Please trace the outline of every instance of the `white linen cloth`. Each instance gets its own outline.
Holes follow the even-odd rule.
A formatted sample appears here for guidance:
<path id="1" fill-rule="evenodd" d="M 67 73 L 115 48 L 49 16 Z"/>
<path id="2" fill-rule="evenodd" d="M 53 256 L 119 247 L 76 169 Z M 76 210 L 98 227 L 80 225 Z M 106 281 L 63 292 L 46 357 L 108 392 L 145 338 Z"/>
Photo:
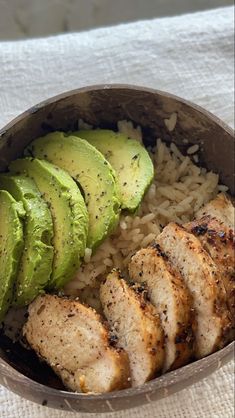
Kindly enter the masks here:
<path id="1" fill-rule="evenodd" d="M 144 21 L 86 32 L 62 35 L 48 38 L 13 42 L 0 42 L 0 127 L 24 110 L 42 100 L 64 91 L 91 84 L 104 83 L 131 83 L 166 90 L 198 103 L 214 113 L 230 125 L 234 125 L 234 94 L 233 43 L 234 27 L 233 19 L 234 7 L 229 7 L 211 11 L 176 17 Z M 188 417 L 195 418 L 232 418 L 234 414 L 233 396 L 234 392 L 233 363 L 231 362 L 208 378 L 172 396 L 141 408 L 105 415 L 111 418 L 184 418 Z M 36 405 L 21 398 L 0 387 L 0 418 L 62 418 L 71 416 L 69 412 L 54 411 L 48 408 Z M 90 414 L 77 414 L 82 418 Z"/>

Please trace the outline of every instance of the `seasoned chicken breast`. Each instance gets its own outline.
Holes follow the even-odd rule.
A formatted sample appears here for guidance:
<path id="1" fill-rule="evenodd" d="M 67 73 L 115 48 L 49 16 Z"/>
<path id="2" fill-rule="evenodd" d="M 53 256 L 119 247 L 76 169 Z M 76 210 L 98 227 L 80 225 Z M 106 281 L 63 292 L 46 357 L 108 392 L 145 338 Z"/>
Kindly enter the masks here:
<path id="1" fill-rule="evenodd" d="M 108 276 L 105 282 L 101 285 L 100 294 L 101 301 L 105 315 L 108 321 L 113 333 L 117 338 L 117 344 L 127 352 L 130 360 L 132 386 L 138 386 L 153 378 L 156 374 L 162 370 L 164 359 L 164 336 L 159 317 L 155 309 L 146 299 L 146 292 L 141 286 L 129 287 L 125 280 L 122 279 L 117 271 L 113 271 Z"/>
<path id="2" fill-rule="evenodd" d="M 29 307 L 29 316 L 23 330 L 24 335 L 31 347 L 35 350 L 38 355 L 48 363 L 61 378 L 65 386 L 69 389 L 80 392 L 86 392 L 102 393 L 124 388 L 130 386 L 130 375 L 129 360 L 127 354 L 121 349 L 116 349 L 110 346 L 109 339 L 109 335 L 98 314 L 92 309 L 81 304 L 79 301 L 67 299 L 51 295 L 45 295 L 38 297 Z"/>
<path id="3" fill-rule="evenodd" d="M 199 210 L 196 215 L 196 218 L 199 219 L 207 215 L 214 217 L 219 221 L 225 224 L 227 228 L 232 229 L 234 230 L 235 216 L 235 210 L 233 205 L 231 201 L 225 194 L 221 193 L 216 196 L 216 198 L 212 200 Z"/>
<path id="4" fill-rule="evenodd" d="M 225 287 L 228 307 L 231 315 L 232 325 L 233 331 L 235 327 L 235 235 L 233 230 L 228 228 L 224 223 L 210 216 L 205 216 L 202 218 L 191 222 L 185 225 L 186 229 L 198 237 L 202 244 L 204 249 L 208 252 L 215 263 L 220 272 L 221 278 Z M 231 334 L 231 340 L 234 336 L 234 330 Z"/>
<path id="5" fill-rule="evenodd" d="M 227 310 L 225 290 L 217 268 L 211 257 L 204 249 L 199 239 L 192 234 L 188 232 L 182 227 L 174 223 L 170 223 L 165 227 L 163 231 L 157 238 L 157 242 L 169 258 L 174 267 L 178 269 L 184 280 L 193 298 L 193 306 L 195 310 L 197 323 L 196 336 L 196 357 L 201 358 L 224 346 L 229 331 L 230 323 Z"/>
<path id="6" fill-rule="evenodd" d="M 129 272 L 130 278 L 134 281 L 145 284 L 148 290 L 148 294 L 151 302 L 157 308 L 165 335 L 165 354 L 164 371 L 176 368 L 186 364 L 192 356 L 194 348 L 194 341 L 193 330 L 195 325 L 192 299 L 186 286 L 181 276 L 170 264 L 167 256 L 163 252 L 157 243 L 151 247 L 139 251 L 133 256 L 129 266 Z"/>

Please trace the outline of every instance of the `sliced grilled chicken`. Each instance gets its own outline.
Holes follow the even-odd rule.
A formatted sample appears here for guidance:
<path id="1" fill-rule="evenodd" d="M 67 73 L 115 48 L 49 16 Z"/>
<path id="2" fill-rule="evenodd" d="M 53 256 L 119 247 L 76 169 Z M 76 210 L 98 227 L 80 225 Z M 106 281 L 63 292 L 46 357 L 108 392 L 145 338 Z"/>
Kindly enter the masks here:
<path id="1" fill-rule="evenodd" d="M 198 237 L 202 244 L 204 249 L 208 252 L 215 263 L 220 272 L 221 276 L 226 292 L 227 302 L 231 317 L 233 331 L 235 327 L 235 235 L 233 230 L 228 228 L 224 223 L 210 216 L 204 216 L 203 218 L 191 222 L 185 225 L 186 229 Z M 232 331 L 231 335 L 231 339 L 235 333 Z"/>
<path id="2" fill-rule="evenodd" d="M 146 292 L 142 287 L 136 286 L 135 289 L 128 286 L 125 280 L 121 279 L 118 271 L 113 271 L 108 276 L 105 282 L 101 285 L 100 294 L 101 301 L 105 315 L 117 340 L 117 344 L 127 352 L 130 360 L 132 386 L 138 386 L 153 378 L 156 374 L 162 370 L 164 359 L 164 336 L 159 317 L 156 312 L 155 308 L 145 299 Z"/>
<path id="3" fill-rule="evenodd" d="M 196 215 L 196 218 L 199 219 L 203 217 L 208 215 L 212 217 L 214 217 L 219 221 L 224 223 L 229 229 L 233 229 L 234 231 L 235 214 L 235 210 L 233 205 L 231 201 L 225 194 L 221 193 L 216 196 L 216 198 L 212 200 L 199 210 Z"/>
<path id="4" fill-rule="evenodd" d="M 209 254 L 204 250 L 200 241 L 192 234 L 188 232 L 182 227 L 174 223 L 170 223 L 165 227 L 163 231 L 157 238 L 157 242 L 169 258 L 174 267 L 178 269 L 182 276 L 189 290 L 192 294 L 197 323 L 196 336 L 196 357 L 201 358 L 224 346 L 231 325 L 229 320 L 226 302 L 226 293 L 217 268 Z"/>
<path id="5" fill-rule="evenodd" d="M 157 244 L 150 247 L 139 251 L 133 256 L 129 266 L 129 272 L 130 278 L 134 281 L 145 284 L 148 290 L 148 294 L 151 302 L 157 308 L 165 335 L 165 359 L 163 371 L 176 368 L 186 364 L 192 356 L 194 347 L 194 343 L 193 330 L 195 325 L 192 300 L 188 290 L 182 278 L 179 274 L 170 264 L 167 257 L 161 250 L 160 246 Z"/>
<path id="6" fill-rule="evenodd" d="M 111 347 L 109 343 L 109 335 L 101 320 L 100 316 L 92 309 L 82 305 L 79 301 L 71 300 L 50 295 L 44 295 L 37 298 L 29 307 L 29 316 L 23 331 L 28 342 L 38 355 L 48 363 L 61 378 L 65 386 L 73 391 L 101 393 L 124 388 L 130 386 L 130 377 L 129 360 L 127 354 L 122 350 Z"/>

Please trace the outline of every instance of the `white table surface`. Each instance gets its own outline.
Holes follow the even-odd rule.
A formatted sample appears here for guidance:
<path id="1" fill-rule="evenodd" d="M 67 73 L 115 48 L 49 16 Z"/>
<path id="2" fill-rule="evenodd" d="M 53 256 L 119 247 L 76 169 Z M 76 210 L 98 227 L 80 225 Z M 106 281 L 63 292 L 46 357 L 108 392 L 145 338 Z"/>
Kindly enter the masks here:
<path id="1" fill-rule="evenodd" d="M 230 125 L 234 125 L 234 101 L 233 34 L 234 28 L 233 15 L 234 9 L 230 7 L 212 11 L 176 17 L 151 20 L 75 34 L 71 34 L 35 40 L 12 42 L 0 42 L 0 127 L 30 106 L 51 96 L 67 90 L 98 83 L 131 83 L 166 90 L 196 102 L 214 113 Z M 183 391 L 150 405 L 129 411 L 105 415 L 109 417 L 152 418 L 158 417 L 193 418 L 232 418 L 234 414 L 233 396 L 234 392 L 233 363 L 231 362 L 206 379 Z M 39 406 L 20 398 L 1 387 L 0 392 L 0 418 L 60 418 L 72 415 L 69 413 L 52 410 L 46 407 Z M 78 414 L 81 418 L 86 415 Z"/>

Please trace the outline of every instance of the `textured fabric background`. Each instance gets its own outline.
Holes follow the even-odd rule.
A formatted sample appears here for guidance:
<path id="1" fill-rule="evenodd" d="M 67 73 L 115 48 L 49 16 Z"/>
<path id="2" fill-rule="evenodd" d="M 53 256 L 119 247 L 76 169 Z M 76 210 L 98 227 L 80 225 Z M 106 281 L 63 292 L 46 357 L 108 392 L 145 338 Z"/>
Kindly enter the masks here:
<path id="1" fill-rule="evenodd" d="M 132 83 L 169 91 L 200 104 L 217 115 L 230 125 L 234 125 L 234 70 L 233 43 L 234 29 L 233 17 L 234 9 L 231 7 L 212 11 L 177 17 L 151 20 L 81 33 L 36 40 L 0 43 L 0 123 L 1 127 L 15 116 L 37 102 L 64 91 L 90 84 L 103 83 Z M 223 418 L 232 418 L 234 414 L 233 397 L 234 393 L 233 364 L 230 363 L 209 377 L 190 388 L 170 397 L 140 409 L 105 415 L 111 418 L 174 418 Z M 70 416 L 70 413 L 55 411 L 35 405 L 12 394 L 0 387 L 0 418 L 60 418 Z"/>
<path id="2" fill-rule="evenodd" d="M 108 26 L 122 22 L 127 22 L 155 17 L 168 16 L 219 7 L 223 7 L 235 4 L 232 0 L 179 0 L 175 1 L 169 0 L 119 0 L 117 1 L 107 0 L 26 0 L 0 0 L 0 39 L 10 39 L 25 38 L 39 36 L 47 36 L 50 34 L 56 34 L 64 32 L 78 31 L 101 26 Z"/>

